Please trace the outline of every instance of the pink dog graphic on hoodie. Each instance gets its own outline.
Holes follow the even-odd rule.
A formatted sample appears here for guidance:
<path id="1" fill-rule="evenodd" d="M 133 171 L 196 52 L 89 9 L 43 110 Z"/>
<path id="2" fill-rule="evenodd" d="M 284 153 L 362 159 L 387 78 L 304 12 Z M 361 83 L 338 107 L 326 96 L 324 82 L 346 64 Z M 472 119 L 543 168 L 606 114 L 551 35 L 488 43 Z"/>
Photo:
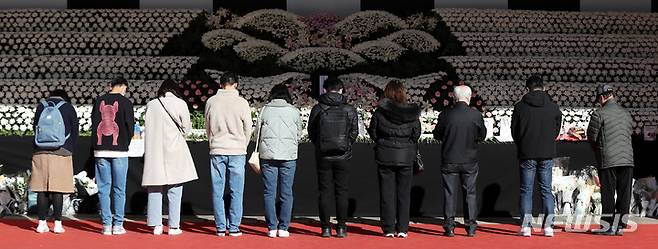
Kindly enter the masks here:
<path id="1" fill-rule="evenodd" d="M 106 105 L 104 99 L 100 104 L 99 108 L 101 120 L 97 128 L 97 145 L 102 145 L 102 138 L 105 136 L 112 136 L 113 140 L 112 145 L 118 145 L 119 127 L 115 120 L 116 114 L 119 110 L 119 106 L 118 102 L 115 102 L 111 105 Z"/>

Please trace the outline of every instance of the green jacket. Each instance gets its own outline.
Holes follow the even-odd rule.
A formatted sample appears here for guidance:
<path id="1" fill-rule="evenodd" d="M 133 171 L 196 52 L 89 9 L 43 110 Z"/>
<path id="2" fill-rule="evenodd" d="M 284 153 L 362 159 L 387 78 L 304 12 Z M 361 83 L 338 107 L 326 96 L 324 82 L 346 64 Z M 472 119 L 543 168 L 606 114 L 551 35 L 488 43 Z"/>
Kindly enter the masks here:
<path id="1" fill-rule="evenodd" d="M 591 116 L 587 132 L 588 140 L 591 144 L 595 152 L 597 164 L 597 168 L 603 169 L 612 167 L 633 166 L 634 164 L 632 142 L 632 133 L 633 121 L 630 113 L 613 100 L 610 100 L 602 107 L 594 111 Z"/>

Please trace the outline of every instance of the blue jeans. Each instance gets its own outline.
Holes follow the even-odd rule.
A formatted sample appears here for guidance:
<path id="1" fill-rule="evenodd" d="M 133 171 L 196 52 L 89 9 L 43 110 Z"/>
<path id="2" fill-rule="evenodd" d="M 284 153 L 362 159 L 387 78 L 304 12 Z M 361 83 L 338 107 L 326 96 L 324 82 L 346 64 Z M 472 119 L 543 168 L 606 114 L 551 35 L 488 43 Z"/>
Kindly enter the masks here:
<path id="1" fill-rule="evenodd" d="M 265 218 L 269 230 L 288 230 L 292 214 L 293 202 L 293 185 L 296 167 L 296 160 L 285 161 L 279 160 L 261 160 L 261 172 L 264 184 L 264 194 Z M 279 212 L 277 217 L 277 201 L 279 204 Z M 277 196 L 277 189 L 278 191 L 278 199 Z"/>
<path id="2" fill-rule="evenodd" d="M 169 228 L 180 228 L 180 216 L 181 204 L 183 189 L 183 185 L 177 184 L 178 185 L 155 186 L 147 186 L 148 195 L 147 222 L 147 226 L 162 226 L 162 211 L 163 191 L 167 193 L 167 197 L 169 202 L 168 209 L 168 224 Z"/>
<path id="3" fill-rule="evenodd" d="M 542 203 L 542 213 L 547 215 L 545 222 L 544 227 L 551 227 L 552 225 L 554 212 L 554 197 L 552 193 L 552 172 L 553 162 L 552 158 L 547 160 L 526 160 L 521 162 L 520 169 L 520 211 L 522 222 L 522 226 L 529 226 L 532 224 L 528 218 L 532 218 L 533 191 L 534 185 L 535 175 L 538 175 L 539 184 Z"/>
<path id="4" fill-rule="evenodd" d="M 211 155 L 210 159 L 213 203 L 216 228 L 218 232 L 225 232 L 227 227 L 226 223 L 227 217 L 225 210 L 224 195 L 225 183 L 228 181 L 230 198 L 230 204 L 228 216 L 228 228 L 229 232 L 238 232 L 241 222 L 243 211 L 243 198 L 246 155 L 231 155 L 227 156 L 219 155 Z"/>
<path id="5" fill-rule="evenodd" d="M 125 192 L 126 188 L 126 180 L 128 168 L 128 157 L 123 157 L 119 158 L 95 158 L 95 180 L 98 187 L 98 192 L 101 211 L 101 218 L 104 227 L 115 226 L 123 226 L 126 196 Z M 110 195 L 112 192 L 112 201 L 110 201 Z M 112 215 L 112 211 L 114 211 L 114 216 Z"/>

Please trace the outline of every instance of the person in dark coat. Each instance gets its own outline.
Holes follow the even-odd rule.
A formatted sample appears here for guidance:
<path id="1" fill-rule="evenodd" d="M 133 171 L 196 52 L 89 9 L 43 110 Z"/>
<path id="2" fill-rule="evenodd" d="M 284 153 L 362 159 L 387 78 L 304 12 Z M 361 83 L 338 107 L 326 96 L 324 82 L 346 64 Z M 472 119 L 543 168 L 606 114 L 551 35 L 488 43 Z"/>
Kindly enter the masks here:
<path id="1" fill-rule="evenodd" d="M 521 218 L 521 227 L 519 235 L 527 237 L 531 236 L 533 191 L 535 177 L 538 176 L 542 202 L 543 214 L 547 215 L 544 224 L 544 235 L 550 237 L 555 234 L 552 227 L 554 212 L 554 197 L 552 193 L 552 176 L 553 160 L 556 156 L 556 141 L 561 128 L 561 111 L 545 90 L 544 83 L 541 77 L 533 75 L 526 82 L 526 87 L 528 91 L 515 106 L 512 117 L 511 128 L 512 135 L 517 148 L 517 155 L 520 162 L 520 199 L 519 203 Z"/>
<path id="2" fill-rule="evenodd" d="M 634 160 L 632 144 L 632 133 L 633 121 L 630 113 L 617 103 L 613 88 L 607 85 L 602 85 L 597 88 L 597 100 L 601 107 L 592 113 L 587 132 L 588 140 L 594 149 L 601 190 L 602 206 L 602 228 L 598 233 L 605 235 L 622 235 L 629 217 L 629 210 L 631 197 Z"/>
<path id="3" fill-rule="evenodd" d="M 417 149 L 417 143 L 421 133 L 421 125 L 419 120 L 421 108 L 416 104 L 407 103 L 406 89 L 403 83 L 398 81 L 390 81 L 384 89 L 384 97 L 380 102 L 372 117 L 368 131 L 369 135 L 376 144 L 375 151 L 375 160 L 378 165 L 378 175 L 380 191 L 380 206 L 381 226 L 385 237 L 399 237 L 404 238 L 408 236 L 410 197 L 414 161 L 416 160 Z"/>
<path id="4" fill-rule="evenodd" d="M 438 123 L 433 132 L 434 138 L 442 142 L 442 174 L 444 190 L 444 199 L 445 235 L 452 238 L 454 234 L 456 207 L 456 198 L 457 188 L 461 187 L 466 209 L 464 220 L 468 236 L 475 236 L 477 224 L 477 211 L 476 182 L 479 169 L 478 160 L 479 143 L 484 141 L 487 133 L 482 114 L 469 106 L 472 92 L 468 86 L 455 86 L 454 95 L 457 101 L 451 109 L 443 111 L 439 116 Z"/>
<path id="5" fill-rule="evenodd" d="M 312 108 L 307 126 L 309 137 L 315 146 L 315 153 L 317 164 L 319 196 L 319 208 L 322 237 L 331 237 L 331 231 L 329 211 L 331 207 L 331 192 L 333 188 L 335 195 L 337 223 L 336 232 L 337 237 L 342 238 L 347 236 L 346 222 L 348 209 L 349 161 L 352 156 L 352 146 L 358 135 L 358 117 L 355 108 L 347 103 L 347 98 L 342 94 L 343 84 L 338 78 L 330 77 L 324 82 L 324 89 L 328 92 L 319 97 L 319 103 Z"/>

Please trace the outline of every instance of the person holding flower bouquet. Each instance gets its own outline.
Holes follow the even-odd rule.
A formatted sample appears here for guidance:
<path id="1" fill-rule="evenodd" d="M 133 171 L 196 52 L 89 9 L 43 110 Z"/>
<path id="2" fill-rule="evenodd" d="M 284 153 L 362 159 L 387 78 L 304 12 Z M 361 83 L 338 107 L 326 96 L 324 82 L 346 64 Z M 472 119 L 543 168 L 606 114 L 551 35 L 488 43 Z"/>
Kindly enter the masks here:
<path id="1" fill-rule="evenodd" d="M 158 91 L 158 98 L 147 103 L 147 110 L 145 116 L 145 125 L 148 129 L 148 134 L 145 138 L 144 166 L 142 180 L 142 186 L 146 187 L 148 192 L 147 225 L 153 227 L 153 235 L 159 235 L 163 233 L 162 218 L 162 202 L 163 190 L 167 193 L 169 202 L 168 235 L 178 235 L 182 233 L 180 226 L 180 212 L 183 187 L 184 183 L 198 179 L 194 162 L 186 142 L 186 135 L 190 133 L 192 126 L 189 111 L 186 102 L 178 97 L 177 84 L 172 80 L 165 80 Z"/>
<path id="2" fill-rule="evenodd" d="M 288 228 L 291 220 L 293 204 L 293 185 L 296 167 L 299 140 L 301 139 L 303 127 L 300 112 L 292 103 L 292 98 L 287 86 L 283 83 L 273 87 L 269 95 L 270 102 L 263 107 L 257 124 L 258 150 L 262 166 L 261 170 L 264 186 L 265 217 L 268 228 L 268 237 L 289 237 Z M 277 202 L 281 204 L 277 213 Z"/>
<path id="3" fill-rule="evenodd" d="M 79 122 L 75 109 L 69 102 L 67 93 L 63 90 L 55 90 L 50 93 L 50 96 L 36 107 L 35 118 L 33 123 L 35 134 L 34 152 L 32 159 L 32 173 L 30 181 L 30 187 L 32 191 L 37 193 L 38 225 L 35 232 L 42 233 L 50 232 L 46 220 L 51 202 L 53 207 L 54 233 L 65 233 L 61 220 L 63 205 L 63 195 L 74 193 L 73 178 L 73 161 L 72 157 L 79 132 Z"/>
<path id="4" fill-rule="evenodd" d="M 381 226 L 385 237 L 395 237 L 406 238 L 408 234 L 411 187 L 414 163 L 417 158 L 417 143 L 421 133 L 421 124 L 419 119 L 421 111 L 420 105 L 407 102 L 406 88 L 402 82 L 393 80 L 387 84 L 384 91 L 384 97 L 380 102 L 372 117 L 368 131 L 369 135 L 376 144 L 375 151 L 375 160 L 378 165 L 378 174 L 380 193 L 380 206 Z"/>

